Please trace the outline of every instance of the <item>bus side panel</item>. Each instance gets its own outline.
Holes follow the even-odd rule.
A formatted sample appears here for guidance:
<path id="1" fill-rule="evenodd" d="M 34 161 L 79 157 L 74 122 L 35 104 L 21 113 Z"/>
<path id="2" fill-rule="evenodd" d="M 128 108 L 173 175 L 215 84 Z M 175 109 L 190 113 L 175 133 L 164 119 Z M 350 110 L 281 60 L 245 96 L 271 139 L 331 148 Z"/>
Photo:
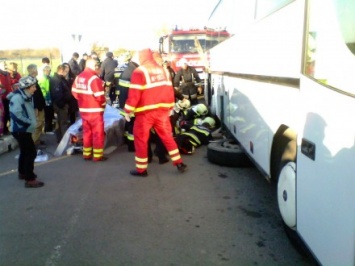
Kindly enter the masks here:
<path id="1" fill-rule="evenodd" d="M 303 131 L 298 134 L 297 175 L 297 230 L 323 265 L 355 265 L 354 251 L 355 247 L 355 126 L 354 118 L 355 110 L 355 99 L 322 86 L 311 80 L 304 78 L 301 82 L 303 88 L 301 92 L 303 107 L 308 112 L 304 114 Z M 315 151 L 313 160 L 311 151 Z"/>
<path id="2" fill-rule="evenodd" d="M 237 139 L 249 155 L 267 175 L 270 175 L 270 156 L 273 137 L 279 127 L 283 124 L 294 129 L 298 127 L 297 120 L 298 117 L 296 112 L 299 101 L 299 90 L 295 88 L 273 84 L 247 80 L 225 75 L 217 78 L 221 81 L 220 88 L 223 88 L 218 95 L 222 95 L 223 99 L 218 107 L 221 108 L 224 104 L 224 109 L 222 113 L 223 122 L 235 139 Z"/>

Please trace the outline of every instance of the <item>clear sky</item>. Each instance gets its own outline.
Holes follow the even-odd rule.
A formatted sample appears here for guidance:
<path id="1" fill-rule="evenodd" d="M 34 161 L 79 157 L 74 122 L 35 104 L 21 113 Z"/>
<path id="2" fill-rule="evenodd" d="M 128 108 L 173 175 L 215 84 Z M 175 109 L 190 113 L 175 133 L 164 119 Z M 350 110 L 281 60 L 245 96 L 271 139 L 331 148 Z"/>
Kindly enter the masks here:
<path id="1" fill-rule="evenodd" d="M 1 32 L 0 49 L 38 48 L 55 47 L 62 49 L 69 47 L 79 51 L 88 49 L 89 44 L 96 43 L 105 45 L 112 49 L 120 48 L 131 49 L 139 49 L 147 47 L 158 48 L 158 38 L 165 29 L 170 29 L 177 25 L 181 25 L 185 27 L 203 27 L 206 23 L 209 16 L 215 6 L 220 1 L 216 0 L 98 0 L 37 0 L 33 1 L 25 0 L 7 0 L 0 3 L 2 27 Z M 81 42 L 73 41 L 72 34 L 82 34 Z"/>

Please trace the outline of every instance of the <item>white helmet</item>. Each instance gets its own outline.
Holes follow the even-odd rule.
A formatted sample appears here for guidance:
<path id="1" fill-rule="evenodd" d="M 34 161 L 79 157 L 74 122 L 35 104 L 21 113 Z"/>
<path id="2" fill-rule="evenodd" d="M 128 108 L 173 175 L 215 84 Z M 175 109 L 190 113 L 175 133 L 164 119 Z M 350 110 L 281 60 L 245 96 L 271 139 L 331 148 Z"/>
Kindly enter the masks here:
<path id="1" fill-rule="evenodd" d="M 190 108 L 191 104 L 189 100 L 187 99 L 182 100 L 184 101 L 180 100 L 177 102 L 179 106 L 183 109 L 187 109 Z"/>
<path id="2" fill-rule="evenodd" d="M 203 116 L 207 114 L 208 112 L 207 106 L 204 104 L 198 104 L 192 107 L 192 108 L 195 113 L 201 116 Z"/>
<path id="3" fill-rule="evenodd" d="M 201 125 L 202 124 L 206 123 L 209 124 L 210 128 L 214 128 L 216 124 L 216 122 L 214 118 L 210 117 L 206 117 L 201 121 Z"/>

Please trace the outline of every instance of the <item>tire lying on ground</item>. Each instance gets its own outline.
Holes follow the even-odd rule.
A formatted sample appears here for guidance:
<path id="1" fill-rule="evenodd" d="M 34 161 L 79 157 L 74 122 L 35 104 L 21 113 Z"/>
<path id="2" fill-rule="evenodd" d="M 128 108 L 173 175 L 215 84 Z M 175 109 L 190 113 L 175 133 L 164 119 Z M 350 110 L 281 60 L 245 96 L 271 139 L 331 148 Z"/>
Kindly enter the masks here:
<path id="1" fill-rule="evenodd" d="M 209 143 L 207 147 L 207 157 L 210 162 L 220 165 L 224 166 L 235 167 L 252 167 L 253 165 L 249 158 L 242 149 L 239 144 L 232 140 L 223 140 L 225 141 Z"/>

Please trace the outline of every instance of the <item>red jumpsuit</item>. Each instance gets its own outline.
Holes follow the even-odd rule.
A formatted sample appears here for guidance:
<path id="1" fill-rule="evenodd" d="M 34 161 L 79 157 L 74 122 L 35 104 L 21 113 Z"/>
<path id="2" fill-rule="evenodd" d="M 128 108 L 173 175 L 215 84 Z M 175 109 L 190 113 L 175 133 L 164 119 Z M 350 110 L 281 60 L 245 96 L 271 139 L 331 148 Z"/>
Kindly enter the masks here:
<path id="1" fill-rule="evenodd" d="M 102 159 L 104 150 L 104 141 L 105 137 L 104 128 L 104 121 L 103 116 L 106 103 L 104 92 L 104 81 L 99 78 L 94 70 L 85 67 L 85 70 L 78 75 L 73 83 L 72 92 L 73 96 L 77 99 L 83 127 L 83 155 L 84 159 L 89 159 L 93 158 L 94 161 L 98 161 Z"/>
<path id="2" fill-rule="evenodd" d="M 182 164 L 182 160 L 176 143 L 172 135 L 172 130 L 170 120 L 170 111 L 175 103 L 174 92 L 168 70 L 158 65 L 153 58 L 151 49 L 146 49 L 139 52 L 141 65 L 133 71 L 131 79 L 130 87 L 124 109 L 128 113 L 134 112 L 135 118 L 133 133 L 134 135 L 136 170 L 141 173 L 147 170 L 148 162 L 148 153 L 147 149 L 150 133 L 150 129 L 153 128 L 160 138 L 168 152 L 174 165 Z"/>

